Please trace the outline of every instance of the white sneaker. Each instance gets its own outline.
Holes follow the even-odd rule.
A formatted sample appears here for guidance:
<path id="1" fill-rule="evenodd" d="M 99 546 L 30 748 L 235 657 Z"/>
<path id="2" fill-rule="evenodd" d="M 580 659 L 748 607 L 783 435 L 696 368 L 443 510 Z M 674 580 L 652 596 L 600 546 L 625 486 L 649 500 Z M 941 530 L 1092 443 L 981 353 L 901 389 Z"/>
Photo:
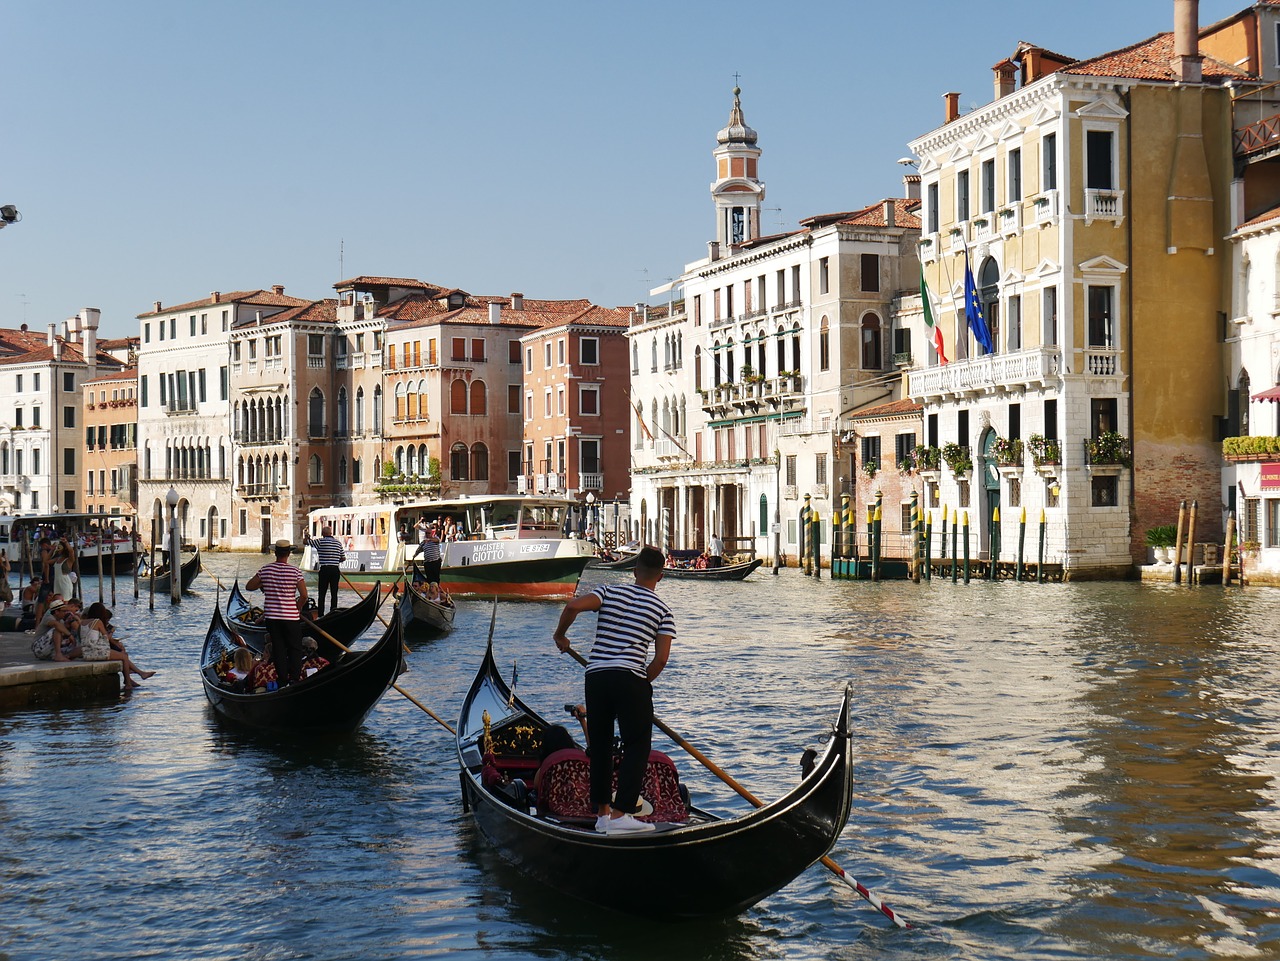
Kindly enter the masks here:
<path id="1" fill-rule="evenodd" d="M 656 830 L 654 824 L 638 821 L 635 817 L 629 814 L 624 814 L 616 818 L 609 817 L 605 829 L 607 835 L 642 833 Z"/>
<path id="2" fill-rule="evenodd" d="M 607 833 L 607 825 L 610 819 L 608 815 L 599 815 L 596 820 L 594 830 L 598 833 Z"/>

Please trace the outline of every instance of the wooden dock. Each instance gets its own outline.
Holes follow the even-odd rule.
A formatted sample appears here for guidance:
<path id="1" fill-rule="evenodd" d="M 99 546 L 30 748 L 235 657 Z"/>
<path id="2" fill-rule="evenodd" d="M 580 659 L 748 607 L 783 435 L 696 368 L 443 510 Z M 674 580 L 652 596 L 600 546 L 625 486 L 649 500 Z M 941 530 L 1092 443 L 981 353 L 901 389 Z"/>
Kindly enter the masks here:
<path id="1" fill-rule="evenodd" d="M 31 652 L 32 634 L 5 632 L 0 634 L 0 713 L 31 708 L 47 708 L 82 703 L 86 701 L 118 698 L 122 685 L 121 664 L 117 661 L 92 661 L 76 660 L 60 662 L 36 659 Z"/>

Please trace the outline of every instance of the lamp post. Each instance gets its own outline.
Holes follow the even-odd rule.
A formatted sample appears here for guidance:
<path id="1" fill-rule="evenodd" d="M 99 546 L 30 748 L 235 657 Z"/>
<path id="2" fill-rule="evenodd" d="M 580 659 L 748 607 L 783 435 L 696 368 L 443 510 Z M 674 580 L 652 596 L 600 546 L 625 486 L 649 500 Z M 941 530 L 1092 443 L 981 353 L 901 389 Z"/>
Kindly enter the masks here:
<path id="1" fill-rule="evenodd" d="M 593 492 L 588 491 L 586 495 L 585 500 L 587 507 L 587 526 L 591 537 L 598 541 L 599 537 L 598 533 L 595 508 L 596 497 Z"/>
<path id="2" fill-rule="evenodd" d="M 169 509 L 170 536 L 169 541 L 170 548 L 169 567 L 171 603 L 175 605 L 180 604 L 181 586 L 181 565 L 176 516 L 176 508 L 180 499 L 176 489 L 171 486 L 166 496 L 166 503 Z"/>

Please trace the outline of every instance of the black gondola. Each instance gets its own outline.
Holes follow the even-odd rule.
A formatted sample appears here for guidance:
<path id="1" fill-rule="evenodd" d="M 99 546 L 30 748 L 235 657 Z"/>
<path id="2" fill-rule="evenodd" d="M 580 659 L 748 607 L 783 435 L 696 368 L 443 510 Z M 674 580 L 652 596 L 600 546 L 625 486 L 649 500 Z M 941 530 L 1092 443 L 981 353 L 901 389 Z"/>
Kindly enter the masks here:
<path id="1" fill-rule="evenodd" d="M 185 593 L 190 587 L 201 570 L 201 564 L 199 548 L 197 547 L 189 559 L 181 562 L 180 571 L 180 579 L 181 591 Z M 156 594 L 165 594 L 170 592 L 170 569 L 168 564 L 161 564 L 156 570 L 154 577 L 154 590 Z M 150 574 L 139 574 L 145 579 L 150 580 Z"/>
<path id="2" fill-rule="evenodd" d="M 351 607 L 332 610 L 314 622 L 324 632 L 311 630 L 308 624 L 303 633 L 316 639 L 320 655 L 335 662 L 343 653 L 329 638 L 349 646 L 375 622 L 382 600 L 380 582 L 373 585 L 360 601 Z M 237 578 L 228 594 L 227 619 L 229 626 L 244 637 L 251 647 L 258 651 L 262 649 L 266 636 L 265 624 L 246 621 L 246 615 L 254 608 L 239 587 Z"/>
<path id="3" fill-rule="evenodd" d="M 721 581 L 742 580 L 763 564 L 763 559 L 756 559 L 743 563 L 704 568 L 668 567 L 664 569 L 664 577 L 680 579 Z"/>
<path id="4" fill-rule="evenodd" d="M 638 552 L 625 553 L 615 560 L 607 560 L 603 558 L 597 557 L 588 562 L 587 569 L 619 571 L 629 571 L 635 568 L 638 558 Z"/>
<path id="5" fill-rule="evenodd" d="M 456 613 L 456 607 L 452 601 L 444 602 L 431 599 L 426 592 L 407 580 L 398 602 L 398 610 L 401 622 L 406 631 L 420 630 L 436 634 L 442 634 L 452 630 Z"/>
<path id="6" fill-rule="evenodd" d="M 236 693 L 220 684 L 216 670 L 217 664 L 239 646 L 236 636 L 216 606 L 201 657 L 201 675 L 206 696 L 219 715 L 235 722 L 255 728 L 289 732 L 343 732 L 356 728 L 396 679 L 403 667 L 401 648 L 402 633 L 395 620 L 375 645 L 367 650 L 342 654 L 340 659 L 299 683 L 272 692 L 256 693 Z"/>
<path id="7" fill-rule="evenodd" d="M 595 833 L 593 816 L 560 817 L 529 805 L 517 786 L 500 783 L 504 774 L 532 781 L 546 721 L 514 696 L 498 672 L 490 646 L 464 703 L 457 728 L 457 745 L 464 802 L 473 812 L 479 829 L 505 858 L 546 886 L 599 906 L 633 914 L 667 919 L 736 914 L 781 888 L 830 851 L 847 822 L 851 805 L 852 749 L 849 733 L 850 691 L 846 689 L 836 728 L 808 775 L 788 795 L 742 816 L 724 820 L 691 806 L 684 809 L 686 820 L 659 823 L 655 832 L 612 836 Z M 626 884 L 601 883 L 608 877 L 626 877 Z M 489 742 L 485 742 L 485 713 L 489 716 Z M 552 793 L 545 783 L 541 793 Z"/>

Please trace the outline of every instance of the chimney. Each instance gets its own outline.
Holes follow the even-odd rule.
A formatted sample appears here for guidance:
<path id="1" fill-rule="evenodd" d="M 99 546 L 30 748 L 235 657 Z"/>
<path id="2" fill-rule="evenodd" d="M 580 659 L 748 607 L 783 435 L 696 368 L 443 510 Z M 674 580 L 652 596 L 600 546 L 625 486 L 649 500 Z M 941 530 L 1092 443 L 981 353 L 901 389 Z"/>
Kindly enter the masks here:
<path id="1" fill-rule="evenodd" d="M 158 300 L 153 303 L 153 312 L 158 313 L 162 310 L 162 302 Z"/>
<path id="2" fill-rule="evenodd" d="M 488 306 L 490 324 L 499 324 L 501 321 L 501 303 L 497 301 L 491 301 Z"/>
<path id="3" fill-rule="evenodd" d="M 1172 66 L 1181 83 L 1199 83 L 1202 79 L 1202 59 L 1198 47 L 1198 0 L 1174 0 L 1174 57 Z"/>
<path id="4" fill-rule="evenodd" d="M 47 346 L 52 346 L 55 344 L 57 327 L 57 323 L 48 323 Z"/>
<path id="5" fill-rule="evenodd" d="M 959 104 L 960 92 L 948 92 L 943 95 L 945 104 L 944 117 L 944 124 L 951 123 L 959 117 Z"/>
<path id="6" fill-rule="evenodd" d="M 908 174 L 903 177 L 904 192 L 907 198 L 911 200 L 920 200 L 921 194 L 921 176 L 918 174 Z"/>
<path id="7" fill-rule="evenodd" d="M 1005 59 L 993 67 L 994 81 L 994 98 L 998 100 L 1013 93 L 1016 86 L 1017 67 L 1011 60 Z"/>
<path id="8" fill-rule="evenodd" d="M 96 340 L 100 317 L 100 310 L 96 308 L 85 308 L 80 312 L 83 323 L 83 345 L 84 358 L 91 368 L 96 366 L 97 345 Z"/>
<path id="9" fill-rule="evenodd" d="M 883 203 L 883 212 L 886 227 L 896 227 L 896 205 L 894 199 L 886 199 Z"/>
<path id="10" fill-rule="evenodd" d="M 524 296 L 522 292 L 513 292 L 511 295 L 511 309 L 517 311 L 524 311 L 523 295 Z"/>
<path id="11" fill-rule="evenodd" d="M 212 304 L 216 304 L 220 303 L 220 291 L 212 291 L 209 296 L 210 300 Z"/>
<path id="12" fill-rule="evenodd" d="M 280 285 L 272 285 L 272 289 L 273 293 L 280 296 L 284 295 L 285 288 L 284 285 Z"/>
<path id="13" fill-rule="evenodd" d="M 709 241 L 708 244 L 709 260 L 713 262 L 720 260 L 720 245 L 718 241 Z"/>

